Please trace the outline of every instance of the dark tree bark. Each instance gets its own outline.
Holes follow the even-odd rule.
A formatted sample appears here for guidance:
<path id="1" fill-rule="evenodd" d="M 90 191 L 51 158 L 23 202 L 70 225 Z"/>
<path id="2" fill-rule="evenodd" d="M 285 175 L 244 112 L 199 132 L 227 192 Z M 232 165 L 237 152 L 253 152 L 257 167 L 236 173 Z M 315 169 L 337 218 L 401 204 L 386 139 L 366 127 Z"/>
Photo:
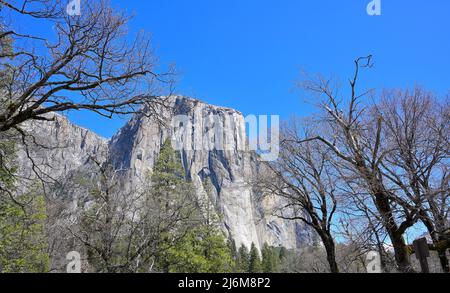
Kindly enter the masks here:
<path id="1" fill-rule="evenodd" d="M 314 136 L 309 134 L 302 140 L 298 140 L 298 143 L 307 143 L 313 141 L 319 141 L 334 153 L 340 168 L 348 170 L 355 176 L 360 178 L 366 189 L 371 195 L 374 204 L 393 245 L 398 269 L 403 272 L 411 272 L 412 268 L 403 237 L 404 232 L 418 221 L 417 209 L 403 210 L 402 222 L 398 224 L 395 220 L 398 216 L 400 211 L 394 207 L 399 203 L 391 199 L 400 197 L 386 187 L 381 169 L 386 150 L 383 147 L 383 118 L 379 116 L 373 117 L 364 113 L 365 109 L 361 105 L 361 99 L 371 91 L 357 93 L 356 87 L 360 69 L 372 67 L 372 56 L 355 59 L 355 72 L 350 84 L 351 95 L 347 111 L 343 111 L 340 104 L 341 99 L 337 96 L 338 90 L 333 89 L 332 81 L 321 79 L 304 82 L 303 87 L 324 97 L 324 101 L 322 105 L 327 117 L 322 121 L 328 132 Z"/>
<path id="2" fill-rule="evenodd" d="M 335 245 L 331 230 L 333 219 L 337 209 L 338 199 L 337 187 L 338 180 L 329 156 L 329 151 L 322 147 L 318 143 L 310 142 L 306 144 L 297 144 L 296 141 L 300 134 L 295 121 L 290 125 L 286 126 L 282 132 L 283 141 L 280 150 L 280 156 L 278 161 L 268 165 L 268 178 L 261 179 L 264 190 L 269 194 L 274 195 L 280 198 L 280 204 L 274 212 L 277 217 L 290 220 L 300 220 L 315 230 L 321 239 L 326 251 L 328 264 L 332 273 L 340 273 L 336 260 Z"/>
<path id="3" fill-rule="evenodd" d="M 327 256 L 327 260 L 329 264 L 331 273 L 339 273 L 339 269 L 336 260 L 336 253 L 335 244 L 333 239 L 330 233 L 325 233 L 327 234 L 319 234 L 320 237 L 324 245 L 326 252 Z"/>

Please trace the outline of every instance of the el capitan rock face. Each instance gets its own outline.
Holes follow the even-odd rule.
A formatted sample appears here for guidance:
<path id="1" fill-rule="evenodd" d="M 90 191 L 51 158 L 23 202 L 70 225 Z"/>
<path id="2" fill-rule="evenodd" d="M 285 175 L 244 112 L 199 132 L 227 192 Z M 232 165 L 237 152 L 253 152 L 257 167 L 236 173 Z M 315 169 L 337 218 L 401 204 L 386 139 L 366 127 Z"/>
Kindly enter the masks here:
<path id="1" fill-rule="evenodd" d="M 26 138 L 29 155 L 33 160 L 34 164 L 38 167 L 38 171 L 45 181 L 49 181 L 67 176 L 70 172 L 79 170 L 87 165 L 90 157 L 96 158 L 98 161 L 102 162 L 106 160 L 108 155 L 108 140 L 99 136 L 91 131 L 73 124 L 64 116 L 51 114 L 48 118 L 53 118 L 55 121 L 34 121 L 26 123 L 22 128 L 32 135 Z M 19 145 L 17 156 L 18 161 L 17 165 L 21 166 L 21 174 L 26 178 L 34 176 L 31 160 L 27 158 L 28 156 L 23 145 Z"/>
<path id="2" fill-rule="evenodd" d="M 174 135 L 171 125 L 172 117 L 183 115 L 193 121 L 201 121 L 200 133 L 180 136 L 185 147 L 180 153 L 187 176 L 195 186 L 199 197 L 209 198 L 221 217 L 224 231 L 235 240 L 237 246 L 242 244 L 250 247 L 252 241 L 259 249 L 266 241 L 269 245 L 293 248 L 308 244 L 310 240 L 310 229 L 298 222 L 281 220 L 270 215 L 270 210 L 276 203 L 276 199 L 269 196 L 263 196 L 256 186 L 259 173 L 263 169 L 255 153 L 242 148 L 246 143 L 246 133 L 244 117 L 237 110 L 209 105 L 193 99 L 179 96 L 165 98 L 165 103 L 168 107 L 161 107 L 158 119 L 141 115 L 134 116 L 109 142 L 86 129 L 75 126 L 62 116 L 56 116 L 56 122 L 37 122 L 30 126 L 31 130 L 48 143 L 67 146 L 48 151 L 44 150 L 37 152 L 40 162 L 49 163 L 58 169 L 54 176 L 61 177 L 86 167 L 88 159 L 91 155 L 101 161 L 110 161 L 116 169 L 124 170 L 124 188 L 135 188 L 141 186 L 148 178 L 162 145 L 166 139 L 172 139 Z M 225 140 L 228 147 L 224 150 L 217 150 L 213 148 L 200 149 L 193 147 L 210 142 L 202 140 L 211 125 L 221 128 L 227 134 Z M 215 187 L 210 194 L 206 194 L 204 183 L 209 178 Z M 21 151 L 20 161 L 25 162 L 24 155 Z M 207 119 L 213 115 L 218 118 L 213 121 Z"/>

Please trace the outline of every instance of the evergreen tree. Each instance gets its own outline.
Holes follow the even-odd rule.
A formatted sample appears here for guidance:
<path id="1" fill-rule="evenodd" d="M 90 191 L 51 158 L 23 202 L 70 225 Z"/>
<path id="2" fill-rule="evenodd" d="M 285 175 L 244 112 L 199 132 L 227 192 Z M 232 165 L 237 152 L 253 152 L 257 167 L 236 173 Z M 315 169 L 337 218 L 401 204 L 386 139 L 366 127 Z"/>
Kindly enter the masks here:
<path id="1" fill-rule="evenodd" d="M 164 272 L 169 272 L 174 261 L 176 262 L 174 255 L 178 254 L 177 249 L 184 249 L 189 246 L 190 241 L 189 237 L 194 237 L 192 229 L 196 226 L 201 218 L 196 202 L 194 188 L 192 184 L 185 179 L 185 174 L 179 153 L 175 152 L 169 139 L 167 139 L 162 146 L 152 174 L 150 179 L 151 183 L 151 189 L 147 196 L 148 208 L 153 209 L 155 218 L 160 219 L 156 222 L 163 223 L 159 238 L 156 259 L 157 270 Z M 169 220 L 173 223 L 164 223 Z"/>
<path id="2" fill-rule="evenodd" d="M 158 186 L 158 184 L 170 185 L 185 181 L 185 174 L 179 153 L 175 152 L 172 146 L 170 139 L 167 139 L 163 144 L 154 167 L 154 172 L 152 176 L 152 183 Z"/>
<path id="3" fill-rule="evenodd" d="M 186 236 L 173 247 L 168 250 L 165 257 L 168 258 L 169 268 L 169 272 L 174 273 L 223 273 L 232 272 L 234 266 L 234 262 L 232 258 L 231 252 L 221 231 L 217 230 L 212 231 L 206 226 L 200 226 L 190 231 Z"/>
<path id="4" fill-rule="evenodd" d="M 272 273 L 274 269 L 273 264 L 274 266 L 273 252 L 271 248 L 269 247 L 267 243 L 265 243 L 262 249 L 262 271 L 265 273 Z"/>
<path id="5" fill-rule="evenodd" d="M 230 238 L 228 241 L 228 245 L 230 249 L 233 259 L 236 260 L 238 255 L 238 253 L 235 241 L 233 240 L 235 239 Z"/>
<path id="6" fill-rule="evenodd" d="M 260 273 L 261 271 L 261 261 L 260 257 L 259 252 L 254 243 L 252 243 L 250 251 L 249 263 L 248 272 L 251 273 Z"/>
<path id="7" fill-rule="evenodd" d="M 163 145 L 152 176 L 152 196 L 160 199 L 163 214 L 172 209 L 171 205 L 184 207 L 186 202 L 186 212 L 182 213 L 184 220 L 178 227 L 169 233 L 164 233 L 161 240 L 158 264 L 161 271 L 177 273 L 220 273 L 233 272 L 234 262 L 230 248 L 223 233 L 220 229 L 220 219 L 215 210 L 211 200 L 213 184 L 207 179 L 205 183 L 206 197 L 201 199 L 196 199 L 192 184 L 186 180 L 180 157 L 172 148 L 170 140 L 167 140 Z"/>
<path id="8" fill-rule="evenodd" d="M 12 163 L 15 155 L 15 145 L 13 140 L 6 138 L 4 133 L 0 138 L 0 272 L 7 273 L 44 272 L 48 272 L 49 268 L 49 256 L 47 252 L 47 240 L 45 232 L 46 210 L 44 197 L 33 192 L 21 195 L 15 195 L 15 173 L 17 169 Z"/>
<path id="9" fill-rule="evenodd" d="M 175 152 L 172 147 L 171 142 L 168 138 L 162 146 L 151 177 L 151 190 L 148 196 L 148 200 L 152 201 L 152 205 L 157 204 L 157 208 L 159 212 L 159 216 L 163 216 L 175 212 L 181 212 L 181 214 L 186 220 L 194 217 L 193 213 L 196 202 L 194 188 L 192 184 L 185 179 L 185 174 L 179 153 Z"/>
<path id="10" fill-rule="evenodd" d="M 15 202 L 2 196 L 0 199 L 0 272 L 7 273 L 39 273 L 48 272 L 49 268 L 49 256 L 47 252 L 47 240 L 45 232 L 46 211 L 45 204 L 45 200 L 43 196 L 30 193 L 15 198 Z M 19 206 L 18 202 L 27 203 Z"/>
<path id="11" fill-rule="evenodd" d="M 281 247 L 279 253 L 279 260 L 281 261 L 287 256 L 288 252 L 288 251 L 285 247 Z"/>
<path id="12" fill-rule="evenodd" d="M 89 189 L 90 194 L 89 203 L 81 214 L 79 228 L 71 231 L 77 241 L 84 245 L 90 266 L 96 272 L 118 273 L 123 272 L 144 272 L 163 271 L 168 272 L 169 268 L 168 259 L 165 254 L 189 229 L 192 221 L 190 215 L 194 207 L 191 196 L 191 187 L 183 178 L 181 162 L 177 158 L 170 145 L 165 143 L 157 162 L 153 176 L 149 179 L 153 181 L 148 190 L 142 192 L 138 190 L 124 190 L 118 179 L 119 174 L 111 165 L 93 161 L 99 169 L 98 176 L 84 183 Z"/>
<path id="13" fill-rule="evenodd" d="M 171 142 L 168 138 L 162 146 L 151 177 L 151 190 L 148 197 L 153 203 L 157 202 L 160 216 L 174 212 L 181 212 L 180 216 L 184 217 L 186 221 L 191 220 L 198 219 L 198 213 L 194 214 L 196 202 L 195 194 L 193 185 L 185 177 L 185 172 L 181 161 L 180 154 L 174 151 Z"/>
<path id="14" fill-rule="evenodd" d="M 236 264 L 237 272 L 240 273 L 248 273 L 249 265 L 249 253 L 248 249 L 245 245 L 241 245 L 241 246 L 238 251 Z"/>
<path id="15" fill-rule="evenodd" d="M 275 273 L 279 272 L 279 267 L 280 261 L 279 254 L 276 248 L 272 247 L 271 247 L 266 243 L 265 243 L 262 249 L 262 272 L 267 273 Z M 280 251 L 281 253 L 281 248 Z"/>
<path id="16" fill-rule="evenodd" d="M 238 263 L 237 265 L 238 259 L 238 253 L 235 241 L 230 237 L 227 242 L 231 255 L 232 261 L 233 261 L 233 265 L 232 272 L 237 272 L 238 270 Z"/>

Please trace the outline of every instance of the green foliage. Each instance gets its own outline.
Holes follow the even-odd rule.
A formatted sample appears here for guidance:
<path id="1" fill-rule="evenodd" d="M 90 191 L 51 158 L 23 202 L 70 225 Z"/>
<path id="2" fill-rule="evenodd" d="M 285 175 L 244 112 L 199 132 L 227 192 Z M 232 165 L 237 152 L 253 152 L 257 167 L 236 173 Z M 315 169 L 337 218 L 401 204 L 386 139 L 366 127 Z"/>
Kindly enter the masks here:
<path id="1" fill-rule="evenodd" d="M 266 243 L 265 243 L 262 249 L 262 272 L 265 273 L 278 273 L 281 259 L 282 256 L 281 251 L 283 248 L 279 249 L 272 247 L 271 247 Z"/>
<path id="2" fill-rule="evenodd" d="M 228 244 L 233 260 L 237 261 L 238 253 L 235 241 L 233 240 L 235 239 L 230 239 L 228 240 Z"/>
<path id="3" fill-rule="evenodd" d="M 25 204 L 21 206 L 11 200 L 4 197 L 0 198 L 0 272 L 7 273 L 19 273 L 48 272 L 49 268 L 49 256 L 47 252 L 47 241 L 45 233 L 45 222 L 47 218 L 46 213 L 45 200 L 43 196 L 30 193 L 16 198 L 17 201 Z"/>
<path id="4" fill-rule="evenodd" d="M 260 257 L 260 253 L 253 242 L 249 252 L 246 246 L 241 246 L 237 252 L 236 261 L 236 268 L 235 272 L 240 273 L 276 273 L 280 272 L 281 268 L 281 261 L 282 257 L 286 254 L 286 249 L 281 247 L 279 248 L 272 247 L 265 243 L 262 249 L 262 257 Z"/>
<path id="5" fill-rule="evenodd" d="M 279 250 L 279 257 L 280 261 L 284 261 L 282 260 L 287 257 L 288 253 L 288 250 L 284 247 L 280 247 Z"/>
<path id="6" fill-rule="evenodd" d="M 170 140 L 167 139 L 162 146 L 152 174 L 150 179 L 151 183 L 151 189 L 147 196 L 147 204 L 154 212 L 154 217 L 161 220 L 158 225 L 162 226 L 157 243 L 156 264 L 157 270 L 164 272 L 170 272 L 170 267 L 176 260 L 175 255 L 180 253 L 179 257 L 183 260 L 183 254 L 177 250 L 187 248 L 191 245 L 189 239 L 192 236 L 194 224 L 200 218 L 200 214 L 196 213 L 197 207 L 195 203 L 194 189 L 191 183 L 185 179 L 185 174 L 179 154 L 173 150 Z M 168 221 L 173 223 L 163 223 Z M 186 251 L 188 254 L 193 252 Z"/>
<path id="7" fill-rule="evenodd" d="M 15 144 L 13 140 L 5 139 L 0 136 L 0 184 L 1 190 L 9 190 L 13 188 L 14 182 L 14 178 L 13 174 L 15 173 L 17 168 L 15 166 L 11 166 L 12 160 L 15 154 Z"/>
<path id="8" fill-rule="evenodd" d="M 180 224 L 170 231 L 166 231 L 160 235 L 159 252 L 157 258 L 157 266 L 160 271 L 176 273 L 225 273 L 234 271 L 234 262 L 230 248 L 220 228 L 220 220 L 210 199 L 213 187 L 211 182 L 205 182 L 207 197 L 201 200 L 196 198 L 192 184 L 185 179 L 185 173 L 179 155 L 173 150 L 170 140 L 166 140 L 162 147 L 151 178 L 152 188 L 150 195 L 154 203 L 156 198 L 162 215 L 174 209 L 181 211 L 179 216 Z"/>
<path id="9" fill-rule="evenodd" d="M 261 273 L 262 269 L 261 268 L 261 260 L 259 252 L 254 243 L 252 243 L 250 251 L 249 262 L 248 272 L 251 273 Z"/>
<path id="10" fill-rule="evenodd" d="M 206 198 L 202 199 L 199 200 L 199 206 L 201 211 L 203 215 L 205 225 L 212 226 L 216 226 L 214 227 L 220 226 L 221 220 L 220 216 L 218 215 L 212 202 L 214 190 L 214 186 L 210 178 L 208 177 L 203 184 L 205 189 L 206 194 Z"/>
<path id="11" fill-rule="evenodd" d="M 236 272 L 241 273 L 248 273 L 249 263 L 249 252 L 247 247 L 243 245 L 239 248 L 237 255 L 236 266 Z"/>
<path id="12" fill-rule="evenodd" d="M 162 213 L 170 213 L 171 210 L 180 208 L 184 209 L 186 213 L 189 213 L 194 202 L 194 190 L 192 184 L 185 179 L 185 174 L 179 153 L 175 152 L 171 145 L 171 141 L 167 139 L 162 146 L 151 177 L 151 190 L 148 196 L 153 201 L 160 202 L 158 207 Z M 185 217 L 188 218 L 190 214 L 186 214 Z"/>
<path id="13" fill-rule="evenodd" d="M 185 181 L 185 173 L 182 165 L 180 156 L 172 148 L 171 142 L 168 138 L 163 144 L 160 151 L 159 155 L 154 167 L 154 172 L 152 176 L 152 182 L 156 185 L 166 185 L 170 186 L 180 182 Z"/>
<path id="14" fill-rule="evenodd" d="M 186 236 L 181 239 L 175 246 L 170 248 L 166 251 L 164 256 L 169 264 L 168 271 L 172 273 L 223 273 L 232 272 L 234 267 L 234 263 L 229 246 L 227 245 L 226 240 L 222 233 L 217 230 L 212 231 L 205 226 L 200 226 L 188 232 Z"/>
<path id="15" fill-rule="evenodd" d="M 15 155 L 15 144 L 13 140 L 5 138 L 3 135 L 0 139 L 0 255 L 0 272 L 6 273 L 21 272 L 47 272 L 49 269 L 49 257 L 47 253 L 47 241 L 45 233 L 46 210 L 44 197 L 36 194 L 32 192 L 18 196 L 15 195 L 15 179 L 14 175 L 17 169 L 12 163 Z"/>
<path id="16" fill-rule="evenodd" d="M 164 217 L 177 214 L 176 220 L 183 220 L 187 221 L 195 216 L 191 213 L 194 211 L 193 207 L 195 204 L 195 194 L 193 185 L 185 179 L 185 174 L 179 154 L 173 150 L 170 140 L 168 138 L 164 143 L 161 149 L 152 174 L 150 179 L 151 181 L 151 190 L 148 194 L 147 198 L 151 205 L 158 213 L 160 217 Z"/>

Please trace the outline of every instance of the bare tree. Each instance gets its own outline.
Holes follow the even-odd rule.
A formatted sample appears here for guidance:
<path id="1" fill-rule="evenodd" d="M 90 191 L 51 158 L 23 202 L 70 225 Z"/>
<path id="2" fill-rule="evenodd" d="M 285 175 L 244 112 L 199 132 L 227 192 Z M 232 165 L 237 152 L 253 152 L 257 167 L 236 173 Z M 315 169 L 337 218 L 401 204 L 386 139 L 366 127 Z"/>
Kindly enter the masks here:
<path id="1" fill-rule="evenodd" d="M 357 261 L 366 265 L 366 259 L 367 253 L 374 251 L 378 252 L 380 259 L 381 270 L 386 273 L 395 271 L 395 263 L 392 259 L 391 255 L 387 249 L 389 246 L 386 239 L 388 237 L 376 211 L 376 208 L 370 204 L 370 197 L 363 192 L 355 193 L 351 193 L 347 191 L 346 197 L 341 199 L 340 204 L 340 211 L 339 228 L 337 234 L 344 241 L 342 241 L 348 248 L 344 257 L 348 259 L 346 263 L 351 263 Z"/>
<path id="2" fill-rule="evenodd" d="M 33 156 L 33 149 L 51 149 L 64 147 L 60 145 L 41 144 L 28 129 L 30 122 L 56 121 L 56 113 L 63 113 L 69 110 L 81 110 L 90 111 L 107 118 L 111 118 L 116 115 L 124 115 L 138 113 L 158 117 L 158 106 L 167 107 L 165 98 L 155 98 L 162 93 L 170 94 L 172 81 L 172 72 L 158 73 L 156 59 L 152 51 L 149 37 L 143 32 L 133 35 L 129 32 L 127 27 L 131 17 L 124 12 L 114 9 L 107 0 L 81 1 L 81 16 L 71 16 L 66 12 L 68 1 L 52 0 L 26 0 L 16 1 L 0 0 L 0 137 L 2 141 L 15 143 L 18 149 L 22 149 L 31 165 L 33 173 L 29 178 L 20 178 L 25 180 L 38 178 L 44 185 L 55 180 L 49 172 L 44 171 L 48 166 L 40 166 Z M 20 170 L 5 163 L 11 159 L 5 157 L 6 151 L 0 148 L 0 168 L 12 176 L 21 177 Z M 46 28 L 36 35 L 34 31 L 20 25 L 20 20 L 25 18 Z M 14 200 L 14 194 L 0 181 L 0 189 Z"/>
<path id="3" fill-rule="evenodd" d="M 372 56 L 355 59 L 355 71 L 350 83 L 350 97 L 346 111 L 342 107 L 340 94 L 330 81 L 322 78 L 315 80 L 310 80 L 302 84 L 304 88 L 319 95 L 323 99 L 322 107 L 325 111 L 326 115 L 322 122 L 326 124 L 331 131 L 324 133 L 317 133 L 297 142 L 302 143 L 317 141 L 328 147 L 340 161 L 341 168 L 347 170 L 357 176 L 370 194 L 374 205 L 387 232 L 394 248 L 397 265 L 402 272 L 412 272 L 407 246 L 403 237 L 404 233 L 419 220 L 419 214 L 417 209 L 397 209 L 397 203 L 393 200 L 397 195 L 385 183 L 382 169 L 382 165 L 387 150 L 383 149 L 382 117 L 367 117 L 364 106 L 360 104 L 370 91 L 357 93 L 357 85 L 360 69 L 372 67 Z"/>
<path id="4" fill-rule="evenodd" d="M 61 1 L 57 0 L 28 0 L 16 1 L 0 0 L 1 9 L 5 8 L 15 12 L 16 13 L 33 17 L 34 18 L 40 18 L 51 19 L 56 18 L 61 15 L 62 11 L 58 7 Z M 14 32 L 9 33 L 14 35 Z"/>
<path id="5" fill-rule="evenodd" d="M 269 178 L 264 184 L 265 188 L 269 193 L 283 198 L 282 205 L 274 212 L 277 217 L 290 220 L 300 220 L 315 230 L 321 239 L 326 251 L 328 264 L 332 273 L 338 273 L 339 269 L 336 260 L 335 243 L 332 233 L 333 218 L 337 209 L 337 178 L 330 157 L 330 151 L 316 142 L 298 143 L 300 136 L 298 125 L 294 122 L 289 126 L 285 127 L 282 133 L 282 141 L 279 160 L 269 166 L 270 170 L 275 174 L 277 178 Z"/>
<path id="6" fill-rule="evenodd" d="M 449 219 L 450 207 L 450 187 L 449 160 L 450 156 L 448 144 L 450 140 L 450 120 L 448 104 L 439 102 L 433 95 L 417 87 L 414 91 L 393 91 L 385 92 L 376 112 L 383 120 L 383 131 L 385 135 L 385 144 L 389 150 L 381 163 L 383 178 L 397 188 L 394 200 L 407 210 L 418 210 L 419 219 L 426 227 L 440 258 L 441 265 L 444 272 L 449 272 L 449 264 L 446 254 L 447 245 L 440 243 L 445 240 L 444 231 L 450 227 Z"/>
<path id="7" fill-rule="evenodd" d="M 49 26 L 54 28 L 54 38 L 49 39 L 42 36 L 36 36 L 26 32 L 18 32 L 13 25 L 3 25 L 0 37 L 2 46 L 1 65 L 2 77 L 0 117 L 0 131 L 6 131 L 17 127 L 26 120 L 51 120 L 53 117 L 45 114 L 70 110 L 88 110 L 109 118 L 113 116 L 134 113 L 144 109 L 151 110 L 154 99 L 155 81 L 162 81 L 165 75 L 156 73 L 156 60 L 151 50 L 149 39 L 141 32 L 133 41 L 129 41 L 127 27 L 130 17 L 121 12 L 115 12 L 107 1 L 82 1 L 82 12 L 80 16 L 71 16 L 65 13 L 66 3 L 50 1 L 22 1 L 21 5 L 14 1 L 1 1 L 2 13 L 11 16 L 15 13 L 22 14 L 44 21 L 49 21 Z M 3 48 L 8 44 L 9 50 Z M 26 10 L 35 8 L 39 10 Z"/>

